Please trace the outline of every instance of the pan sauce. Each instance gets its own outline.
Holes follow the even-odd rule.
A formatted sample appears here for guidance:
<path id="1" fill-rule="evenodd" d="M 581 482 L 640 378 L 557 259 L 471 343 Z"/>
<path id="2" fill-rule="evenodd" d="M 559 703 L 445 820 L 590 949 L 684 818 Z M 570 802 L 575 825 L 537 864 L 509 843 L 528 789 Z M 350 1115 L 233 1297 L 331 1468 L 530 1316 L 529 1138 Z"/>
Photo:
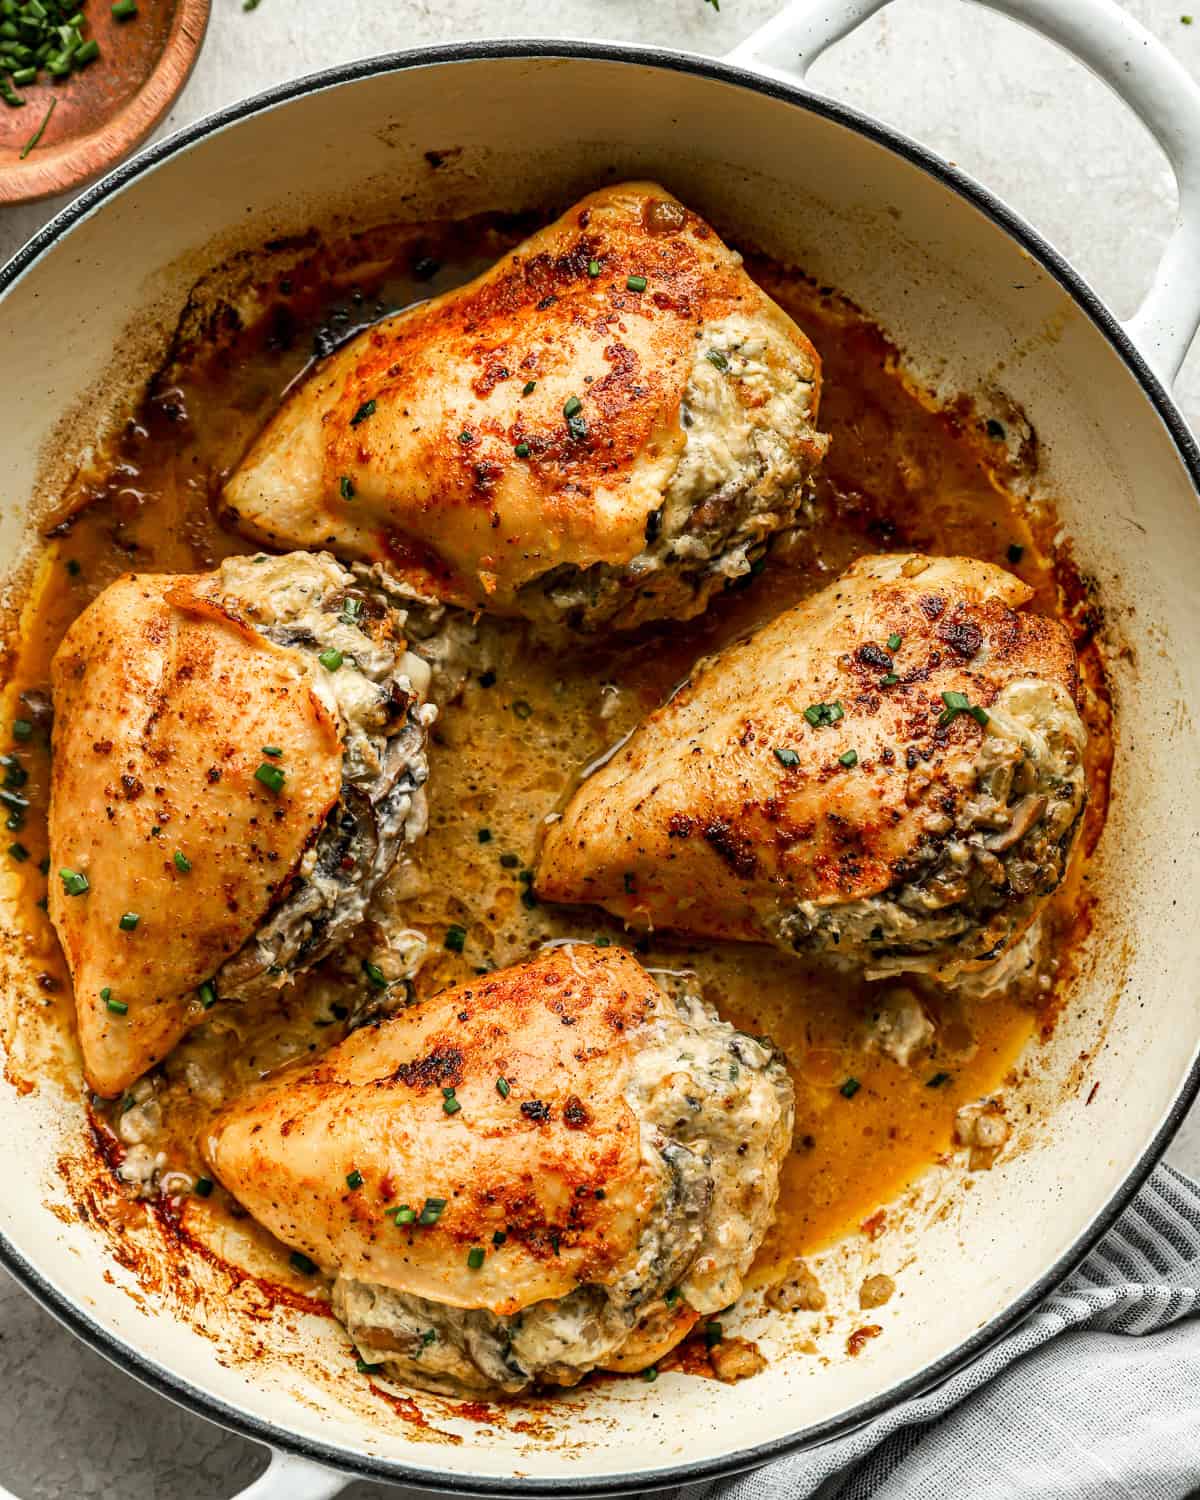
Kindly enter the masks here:
<path id="1" fill-rule="evenodd" d="M 603 913 L 538 906 L 527 886 L 540 828 L 585 767 L 664 698 L 695 660 L 829 581 L 858 553 L 894 548 L 969 554 L 1011 567 L 1036 589 L 1032 607 L 1068 618 L 1082 652 L 1091 801 L 1075 867 L 1046 916 L 1056 966 L 1016 991 L 983 998 L 927 995 L 938 1025 L 934 1043 L 905 1068 L 862 1043 L 881 986 L 759 948 L 661 940 L 635 948 L 664 984 L 695 984 L 741 1029 L 772 1035 L 788 1054 L 797 1088 L 796 1145 L 785 1166 L 779 1219 L 760 1255 L 755 1279 L 765 1283 L 787 1262 L 859 1225 L 928 1163 L 951 1149 L 957 1108 L 999 1089 L 1037 1025 L 1048 1026 L 1086 914 L 1080 871 L 1103 826 L 1111 752 L 1108 705 L 1088 601 L 1065 552 L 1054 553 L 1054 516 L 1032 513 L 1017 494 L 1036 463 L 1036 443 L 1017 414 L 985 423 L 968 405 L 940 411 L 905 379 L 896 351 L 851 305 L 793 272 L 755 260 L 750 270 L 810 335 L 825 360 L 821 426 L 834 440 L 817 486 L 816 523 L 801 538 L 778 546 L 755 584 L 718 600 L 700 621 L 557 657 L 530 647 L 519 624 L 482 623 L 462 694 L 443 708 L 430 750 L 430 833 L 390 879 L 391 942 L 378 924 L 266 1014 L 224 1006 L 167 1060 L 154 1089 L 97 1109 L 98 1122 L 148 1159 L 166 1158 L 168 1189 L 186 1188 L 202 1169 L 193 1143 L 218 1104 L 260 1073 L 339 1039 L 364 989 L 361 961 L 369 957 L 392 975 L 426 942 L 429 950 L 413 984 L 415 998 L 526 956 L 542 941 L 573 937 L 634 942 Z M 331 247 L 287 246 L 220 297 L 204 289 L 186 315 L 169 362 L 110 455 L 80 475 L 36 581 L 15 674 L 18 689 L 46 686 L 51 655 L 69 622 L 122 571 L 203 570 L 246 546 L 217 521 L 214 500 L 249 439 L 312 354 L 382 313 L 470 275 L 528 232 L 529 223 L 495 219 L 441 227 L 380 230 Z M 44 969 L 45 1008 L 19 1024 L 59 1040 L 75 1080 L 68 979 L 40 901 L 44 894 L 46 755 L 38 734 L 22 751 L 32 808 L 19 838 L 31 857 L 18 867 L 27 930 Z M 287 1252 L 245 1223 L 219 1189 L 207 1201 L 185 1198 L 187 1225 L 222 1253 L 251 1261 L 281 1282 L 310 1285 L 288 1267 Z"/>

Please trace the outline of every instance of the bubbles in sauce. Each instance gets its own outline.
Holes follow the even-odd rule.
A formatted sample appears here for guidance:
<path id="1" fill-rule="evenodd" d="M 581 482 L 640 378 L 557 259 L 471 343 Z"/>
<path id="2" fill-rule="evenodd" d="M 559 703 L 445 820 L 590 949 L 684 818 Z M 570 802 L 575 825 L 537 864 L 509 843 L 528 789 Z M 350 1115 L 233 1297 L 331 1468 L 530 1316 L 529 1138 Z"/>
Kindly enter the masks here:
<path id="1" fill-rule="evenodd" d="M 531 647 L 520 624 L 486 622 L 465 688 L 440 714 L 431 751 L 429 835 L 390 879 L 389 923 L 424 934 L 430 952 L 414 983 L 413 1002 L 480 972 L 521 960 L 542 942 L 570 937 L 631 946 L 664 985 L 694 984 L 740 1029 L 770 1034 L 788 1055 L 797 1090 L 796 1138 L 784 1174 L 779 1218 L 758 1261 L 757 1279 L 865 1221 L 938 1155 L 950 1151 L 956 1109 L 998 1088 L 1038 1025 L 1049 1023 L 1083 919 L 1078 869 L 1103 825 L 1110 751 L 1108 707 L 1088 596 L 1065 555 L 1053 554 L 1054 515 L 1031 512 L 1014 493 L 1035 453 L 1029 432 L 977 416 L 967 404 L 940 411 L 906 378 L 897 351 L 851 304 L 793 272 L 751 257 L 748 268 L 810 335 L 825 363 L 821 423 L 834 442 L 817 484 L 814 525 L 776 548 L 752 586 L 730 590 L 701 620 L 555 656 Z M 935 1032 L 906 1067 L 865 1041 L 882 990 L 843 972 L 756 947 L 634 939 L 600 911 L 544 907 L 531 893 L 530 875 L 544 818 L 560 805 L 578 774 L 663 700 L 696 660 L 817 589 L 863 552 L 891 549 L 970 554 L 1014 569 L 1035 589 L 1034 607 L 1069 619 L 1082 653 L 1091 797 L 1081 855 L 1047 917 L 1057 966 L 1029 991 L 979 999 L 922 992 Z M 309 363 L 379 316 L 473 275 L 534 226 L 488 218 L 453 225 L 375 230 L 335 247 L 282 250 L 283 269 L 256 270 L 222 300 L 199 288 L 165 368 L 111 454 L 80 476 L 49 546 L 27 611 L 13 689 L 45 688 L 53 649 L 77 613 L 122 571 L 200 571 L 249 546 L 219 523 L 216 501 L 225 478 L 278 400 Z M 201 1174 L 195 1141 L 220 1103 L 272 1068 L 338 1041 L 362 983 L 361 957 L 387 947 L 389 932 L 375 919 L 351 952 L 292 988 L 268 1014 L 223 1007 L 158 1070 L 155 1089 L 163 1123 L 155 1144 L 175 1171 Z M 51 1041 L 74 1079 L 69 982 L 43 909 L 48 756 L 43 732 L 15 745 L 28 776 L 19 839 L 29 856 L 17 866 L 29 956 L 42 974 L 43 1005 L 10 1023 L 10 1056 L 45 1056 Z M 185 1206 L 184 1219 L 214 1250 L 289 1279 L 285 1252 L 247 1223 L 220 1191 Z M 119 1129 L 120 1101 L 105 1116 Z"/>

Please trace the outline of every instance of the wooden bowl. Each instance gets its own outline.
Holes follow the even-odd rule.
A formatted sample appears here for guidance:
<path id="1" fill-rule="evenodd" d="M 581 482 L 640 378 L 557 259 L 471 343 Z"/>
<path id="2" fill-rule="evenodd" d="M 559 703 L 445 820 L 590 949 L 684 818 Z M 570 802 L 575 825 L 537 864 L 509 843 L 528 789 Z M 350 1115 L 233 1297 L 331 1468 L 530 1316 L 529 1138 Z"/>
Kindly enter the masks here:
<path id="1" fill-rule="evenodd" d="M 27 103 L 21 109 L 0 104 L 0 205 L 27 202 L 75 188 L 106 171 L 140 144 L 167 111 L 191 73 L 207 27 L 211 0 L 139 0 L 139 14 L 129 22 L 114 21 L 108 0 L 92 0 L 86 10 L 89 37 L 94 36 L 102 49 L 100 59 L 62 81 L 53 81 L 44 72 L 39 83 L 18 90 Z M 52 99 L 58 100 L 38 144 L 21 160 L 21 153 L 45 117 Z"/>

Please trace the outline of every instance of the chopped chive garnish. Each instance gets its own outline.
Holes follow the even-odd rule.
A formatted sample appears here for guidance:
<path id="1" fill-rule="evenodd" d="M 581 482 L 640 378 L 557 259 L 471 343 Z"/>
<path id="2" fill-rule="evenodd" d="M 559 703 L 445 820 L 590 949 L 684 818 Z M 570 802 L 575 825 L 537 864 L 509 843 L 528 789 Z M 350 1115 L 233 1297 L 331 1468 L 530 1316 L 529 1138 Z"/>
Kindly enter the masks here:
<path id="1" fill-rule="evenodd" d="M 593 278 L 598 277 L 601 269 L 599 260 L 593 259 L 588 262 L 588 275 Z"/>
<path id="2" fill-rule="evenodd" d="M 804 716 L 807 722 L 814 727 L 826 727 L 841 720 L 844 715 L 844 710 L 840 702 L 836 701 L 832 703 L 816 703 L 804 708 Z"/>
<path id="3" fill-rule="evenodd" d="M 293 1251 L 288 1259 L 292 1268 L 302 1274 L 310 1276 L 316 1273 L 318 1267 L 308 1256 L 298 1251 Z"/>
<path id="4" fill-rule="evenodd" d="M 356 492 L 354 484 L 350 477 L 346 476 L 341 476 L 339 480 L 339 490 L 341 498 L 346 501 L 352 501 L 355 497 Z"/>
<path id="5" fill-rule="evenodd" d="M 210 980 L 202 983 L 197 990 L 197 994 L 202 1007 L 206 1010 L 213 1007 L 216 1003 L 218 998 L 214 981 Z"/>
<path id="6" fill-rule="evenodd" d="M 719 370 L 723 371 L 727 371 L 729 367 L 729 363 L 725 354 L 719 350 L 715 349 L 711 349 L 706 352 L 706 357 L 711 364 Z"/>
<path id="7" fill-rule="evenodd" d="M 709 1321 L 705 1324 L 704 1335 L 706 1347 L 711 1348 L 722 1341 L 724 1336 L 723 1325 L 717 1321 Z"/>
<path id="8" fill-rule="evenodd" d="M 117 0 L 110 9 L 114 19 L 121 21 L 127 20 L 136 16 L 139 11 L 135 0 Z"/>
<path id="9" fill-rule="evenodd" d="M 900 649 L 902 642 L 902 637 L 898 634 L 894 633 L 888 636 L 886 643 L 888 650 L 894 652 Z"/>
<path id="10" fill-rule="evenodd" d="M 658 1377 L 658 1371 L 656 1366 L 651 1365 L 642 1372 L 642 1377 L 646 1382 L 651 1383 L 655 1382 Z"/>
<path id="11" fill-rule="evenodd" d="M 536 380 L 529 380 L 523 387 L 522 395 L 525 396 L 532 394 L 536 387 Z"/>
<path id="12" fill-rule="evenodd" d="M 192 868 L 191 862 L 182 851 L 176 850 L 173 855 L 173 862 L 176 869 L 181 873 L 185 874 L 190 872 Z"/>
<path id="13" fill-rule="evenodd" d="M 444 939 L 444 947 L 450 951 L 461 954 L 464 950 L 467 934 L 466 929 L 459 924 L 451 924 L 447 929 Z"/>
<path id="14" fill-rule="evenodd" d="M 360 1357 L 356 1359 L 356 1368 L 357 1372 L 371 1374 L 381 1371 L 384 1367 L 383 1362 L 375 1363 L 369 1363 Z"/>
<path id="15" fill-rule="evenodd" d="M 454 1090 L 452 1089 L 443 1089 L 443 1110 L 448 1115 L 452 1115 L 460 1111 L 462 1107 L 460 1103 L 455 1096 Z"/>
<path id="16" fill-rule="evenodd" d="M 678 1287 L 672 1287 L 665 1293 L 665 1302 L 668 1307 L 674 1306 L 679 1301 L 681 1294 Z"/>
<path id="17" fill-rule="evenodd" d="M 861 1085 L 858 1079 L 853 1077 L 848 1077 L 840 1086 L 839 1091 L 843 1097 L 849 1099 L 853 1098 L 860 1089 Z"/>
<path id="18" fill-rule="evenodd" d="M 612 945 L 612 938 L 606 934 L 600 934 L 595 937 L 593 941 L 595 946 L 600 947 L 607 947 Z"/>
<path id="19" fill-rule="evenodd" d="M 507 1240 L 507 1232 L 498 1230 L 494 1232 L 492 1239 L 493 1246 L 497 1248 L 501 1247 Z"/>
<path id="20" fill-rule="evenodd" d="M 510 1082 L 502 1076 L 497 1078 L 495 1086 L 497 1091 L 501 1097 L 505 1098 L 509 1097 L 511 1090 Z"/>
<path id="21" fill-rule="evenodd" d="M 838 758 L 840 763 L 843 767 L 850 768 L 854 767 L 857 763 L 858 759 L 857 752 L 853 749 L 849 749 L 841 754 Z"/>
<path id="22" fill-rule="evenodd" d="M 24 160 L 36 147 L 40 142 L 58 101 L 57 98 L 52 98 L 42 119 L 35 132 L 25 144 L 19 155 L 19 160 Z M 14 81 L 24 86 L 36 82 L 37 74 L 37 67 L 30 67 L 13 74 Z M 75 58 L 76 63 L 81 61 L 81 53 L 76 53 Z"/>
<path id="23" fill-rule="evenodd" d="M 525 700 L 516 700 L 512 705 L 512 711 L 520 720 L 526 720 L 530 718 L 534 711 L 531 705 Z"/>
<path id="24" fill-rule="evenodd" d="M 344 658 L 343 653 L 338 650 L 331 648 L 320 653 L 318 659 L 322 666 L 330 672 L 336 671 L 342 666 Z"/>
<path id="25" fill-rule="evenodd" d="M 214 1187 L 214 1181 L 206 1176 L 202 1176 L 197 1178 L 194 1184 L 194 1191 L 197 1196 L 206 1198 L 211 1195 Z"/>
<path id="26" fill-rule="evenodd" d="M 799 764 L 800 757 L 794 750 L 786 747 L 777 747 L 772 751 L 780 764 L 788 768 L 793 768 Z"/>
<path id="27" fill-rule="evenodd" d="M 80 576 L 81 572 L 81 565 L 78 560 L 72 558 L 66 561 L 66 566 L 69 576 L 75 578 Z"/>
<path id="28" fill-rule="evenodd" d="M 491 829 L 486 827 L 482 827 L 477 830 L 477 841 L 481 844 L 491 843 L 493 836 Z"/>
<path id="29" fill-rule="evenodd" d="M 369 984 L 373 989 L 382 990 L 388 988 L 388 981 L 382 969 L 376 964 L 365 958 L 362 962 L 362 968 Z"/>
<path id="30" fill-rule="evenodd" d="M 77 67 L 83 66 L 96 60 L 100 57 L 101 53 L 98 42 L 94 38 L 89 40 L 75 50 L 71 56 L 70 60 Z"/>
<path id="31" fill-rule="evenodd" d="M 894 685 L 900 681 L 899 677 L 895 672 L 891 672 L 884 675 L 880 680 L 880 686 L 889 686 Z"/>
<path id="32" fill-rule="evenodd" d="M 28 860 L 30 856 L 28 849 L 20 841 L 15 841 L 8 846 L 8 854 L 16 862 L 21 863 Z"/>
<path id="33" fill-rule="evenodd" d="M 12 721 L 12 731 L 14 738 L 20 741 L 26 741 L 32 738 L 34 727 L 32 721 L 18 717 Z"/>
<path id="34" fill-rule="evenodd" d="M 111 994 L 101 990 L 107 1010 L 114 1014 L 122 1016 L 128 1013 L 128 1003 L 112 998 Z"/>
<path id="35" fill-rule="evenodd" d="M 514 448 L 515 455 L 519 458 L 527 458 L 530 453 L 530 445 L 523 441 L 516 444 Z"/>
<path id="36" fill-rule="evenodd" d="M 576 396 L 572 395 L 566 402 L 563 408 L 563 413 L 565 417 L 569 418 L 579 413 L 582 407 L 582 401 Z"/>
<path id="37" fill-rule="evenodd" d="M 628 290 L 639 293 L 645 291 L 647 284 L 647 278 L 640 275 L 634 275 L 627 278 L 626 286 Z"/>
<path id="38" fill-rule="evenodd" d="M 417 1218 L 417 1212 L 407 1205 L 401 1205 L 395 1211 L 393 1217 L 397 1227 L 415 1222 Z"/>
<path id="39" fill-rule="evenodd" d="M 272 746 L 264 746 L 260 748 L 262 754 L 275 758 L 282 757 L 283 751 L 280 747 Z"/>
<path id="40" fill-rule="evenodd" d="M 483 1266 L 485 1258 L 485 1250 L 480 1247 L 472 1247 L 469 1251 L 467 1257 L 467 1264 L 470 1269 L 477 1270 Z"/>
<path id="41" fill-rule="evenodd" d="M 28 782 L 28 773 L 16 755 L 0 755 L 0 766 L 4 768 L 3 786 L 10 789 L 23 787 Z"/>
<path id="42" fill-rule="evenodd" d="M 138 927 L 140 920 L 140 914 L 132 912 L 126 912 L 120 917 L 118 925 L 120 930 L 128 932 L 134 931 Z"/>
<path id="43" fill-rule="evenodd" d="M 264 761 L 255 771 L 254 778 L 272 792 L 277 795 L 282 791 L 285 780 L 285 773 L 283 769 Z"/>
<path id="44" fill-rule="evenodd" d="M 952 690 L 943 692 L 941 696 L 945 707 L 938 720 L 938 728 L 946 727 L 961 713 L 967 713 L 977 721 L 981 726 L 986 727 L 989 721 L 989 715 L 983 707 L 978 705 L 971 705 L 966 694 Z"/>
<path id="45" fill-rule="evenodd" d="M 89 883 L 86 875 L 64 867 L 59 873 L 66 894 L 72 896 L 78 896 L 86 893 L 89 889 Z"/>
<path id="46" fill-rule="evenodd" d="M 950 1081 L 951 1076 L 948 1072 L 940 1071 L 930 1077 L 927 1081 L 926 1086 L 930 1088 L 938 1088 Z"/>
<path id="47" fill-rule="evenodd" d="M 437 1223 L 446 1205 L 446 1200 L 439 1198 L 427 1198 L 417 1219 L 418 1224 L 427 1227 Z"/>
<path id="48" fill-rule="evenodd" d="M 362 1187 L 364 1180 L 362 1173 L 356 1169 L 350 1172 L 346 1177 L 346 1182 L 349 1189 L 356 1190 Z"/>
<path id="49" fill-rule="evenodd" d="M 508 869 L 516 869 L 520 864 L 520 857 L 514 853 L 506 852 L 500 855 L 499 862 L 502 867 Z"/>
<path id="50" fill-rule="evenodd" d="M 377 406 L 376 400 L 372 398 L 364 402 L 359 406 L 350 420 L 350 426 L 355 427 L 376 413 Z"/>
<path id="51" fill-rule="evenodd" d="M 1007 549 L 1007 559 L 1010 563 L 1015 565 L 1020 563 L 1024 555 L 1025 550 L 1023 546 L 1018 544 L 1010 544 Z"/>
<path id="52" fill-rule="evenodd" d="M 458 440 L 463 446 L 468 445 L 473 442 L 473 434 L 468 430 L 464 430 L 458 434 Z"/>

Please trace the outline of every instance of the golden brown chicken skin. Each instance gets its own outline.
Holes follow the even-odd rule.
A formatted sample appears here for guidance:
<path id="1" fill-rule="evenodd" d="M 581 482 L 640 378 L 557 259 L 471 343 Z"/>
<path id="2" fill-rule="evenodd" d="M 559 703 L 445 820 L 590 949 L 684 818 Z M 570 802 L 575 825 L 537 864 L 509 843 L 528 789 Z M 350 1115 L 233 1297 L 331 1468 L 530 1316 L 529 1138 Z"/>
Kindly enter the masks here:
<path id="1" fill-rule="evenodd" d="M 216 1118 L 203 1148 L 213 1172 L 258 1221 L 335 1276 L 334 1305 L 368 1363 L 384 1362 L 400 1378 L 436 1389 L 516 1392 L 534 1383 L 572 1384 L 597 1364 L 647 1365 L 685 1334 L 698 1316 L 731 1303 L 773 1213 L 780 1161 L 791 1138 L 791 1088 L 784 1067 L 767 1046 L 735 1032 L 696 1001 L 673 1002 L 624 951 L 568 944 L 359 1030 L 316 1062 L 287 1068 Z"/>
<path id="2" fill-rule="evenodd" d="M 1065 626 L 1022 610 L 1032 591 L 998 567 L 969 559 L 890 555 L 860 558 L 839 580 L 717 656 L 701 662 L 677 694 L 642 724 L 619 752 L 580 787 L 544 841 L 535 887 L 549 901 L 595 902 L 632 923 L 842 956 L 876 973 L 921 969 L 945 975 L 989 961 L 1025 930 L 1063 874 L 1084 799 L 1083 726 L 1076 709 L 1077 665 Z"/>
<path id="3" fill-rule="evenodd" d="M 117 1094 L 153 1065 L 221 999 L 249 999 L 276 989 L 353 925 L 365 893 L 391 863 L 402 838 L 423 822 L 424 739 L 419 688 L 421 665 L 405 655 L 396 615 L 331 559 L 300 555 L 283 559 L 232 559 L 210 575 L 127 575 L 107 588 L 72 625 L 53 660 L 54 730 L 49 832 L 51 867 L 49 910 L 72 974 L 85 1072 L 94 1091 Z M 316 654 L 320 639 L 360 640 L 361 669 L 337 685 Z M 352 631 L 343 621 L 355 599 L 360 613 Z"/>
<path id="4" fill-rule="evenodd" d="M 290 396 L 250 449 L 225 489 L 224 504 L 242 529 L 272 546 L 328 547 L 341 554 L 384 562 L 401 581 L 448 602 L 575 628 L 633 627 L 649 619 L 695 615 L 715 590 L 747 572 L 771 535 L 793 521 L 827 440 L 816 431 L 821 365 L 807 337 L 747 276 L 739 259 L 702 220 L 654 183 L 628 183 L 593 193 L 470 284 L 381 322 L 333 354 Z"/>

